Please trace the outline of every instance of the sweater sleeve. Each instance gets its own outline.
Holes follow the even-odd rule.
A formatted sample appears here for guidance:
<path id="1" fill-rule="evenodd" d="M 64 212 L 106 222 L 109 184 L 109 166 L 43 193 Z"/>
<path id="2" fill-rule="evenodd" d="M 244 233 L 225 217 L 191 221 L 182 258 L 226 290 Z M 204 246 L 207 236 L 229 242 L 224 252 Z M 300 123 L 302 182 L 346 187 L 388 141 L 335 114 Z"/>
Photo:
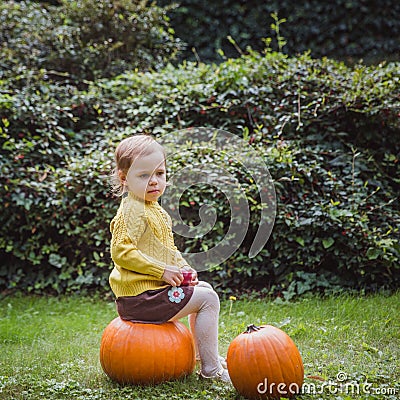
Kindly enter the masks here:
<path id="1" fill-rule="evenodd" d="M 137 244 L 139 239 L 143 234 L 146 229 L 146 222 L 144 216 L 138 216 L 135 221 L 134 226 L 130 227 L 129 232 L 128 231 L 124 220 L 121 216 L 112 221 L 111 226 L 112 237 L 111 244 L 111 256 L 114 263 L 121 267 L 138 273 L 151 275 L 161 279 L 163 275 L 166 265 L 145 254 L 138 249 Z"/>
<path id="2" fill-rule="evenodd" d="M 175 245 L 174 246 L 176 253 L 176 261 L 179 268 L 183 268 L 187 266 L 191 267 L 190 266 L 189 263 L 185 260 L 181 253 L 177 248 Z"/>

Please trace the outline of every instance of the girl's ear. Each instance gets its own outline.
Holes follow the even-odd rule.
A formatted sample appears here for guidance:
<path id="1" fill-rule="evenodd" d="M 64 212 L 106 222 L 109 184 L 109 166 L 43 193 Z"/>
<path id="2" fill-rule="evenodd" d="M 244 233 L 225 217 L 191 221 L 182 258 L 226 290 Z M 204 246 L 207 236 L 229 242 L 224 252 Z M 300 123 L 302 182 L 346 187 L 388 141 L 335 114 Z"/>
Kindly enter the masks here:
<path id="1" fill-rule="evenodd" d="M 126 183 L 126 173 L 124 171 L 120 170 L 118 170 L 118 175 L 120 180 L 123 185 L 127 184 Z"/>

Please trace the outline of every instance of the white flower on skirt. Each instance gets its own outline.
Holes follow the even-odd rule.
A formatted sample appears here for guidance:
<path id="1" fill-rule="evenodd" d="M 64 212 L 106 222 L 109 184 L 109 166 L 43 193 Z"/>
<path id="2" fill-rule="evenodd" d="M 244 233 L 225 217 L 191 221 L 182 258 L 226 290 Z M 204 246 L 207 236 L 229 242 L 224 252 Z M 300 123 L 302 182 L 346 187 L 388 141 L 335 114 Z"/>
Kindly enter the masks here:
<path id="1" fill-rule="evenodd" d="M 178 287 L 170 287 L 172 288 L 168 291 L 169 301 L 171 301 L 173 303 L 180 303 L 181 301 L 185 296 L 185 295 L 182 288 Z"/>

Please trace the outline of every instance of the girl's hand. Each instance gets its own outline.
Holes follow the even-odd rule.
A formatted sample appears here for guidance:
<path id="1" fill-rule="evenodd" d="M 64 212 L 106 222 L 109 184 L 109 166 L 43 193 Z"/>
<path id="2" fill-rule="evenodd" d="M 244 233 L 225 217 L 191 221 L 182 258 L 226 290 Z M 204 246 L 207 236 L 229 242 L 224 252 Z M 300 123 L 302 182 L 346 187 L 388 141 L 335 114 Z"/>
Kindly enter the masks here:
<path id="1" fill-rule="evenodd" d="M 197 271 L 191 267 L 190 266 L 186 266 L 182 268 L 183 271 L 187 271 L 192 273 L 192 279 L 190 283 L 189 284 L 190 286 L 194 286 L 198 284 L 199 283 L 198 278 Z"/>
<path id="2" fill-rule="evenodd" d="M 162 278 L 164 281 L 171 285 L 175 287 L 180 285 L 183 279 L 183 275 L 178 267 L 174 266 L 167 266 L 164 271 Z"/>

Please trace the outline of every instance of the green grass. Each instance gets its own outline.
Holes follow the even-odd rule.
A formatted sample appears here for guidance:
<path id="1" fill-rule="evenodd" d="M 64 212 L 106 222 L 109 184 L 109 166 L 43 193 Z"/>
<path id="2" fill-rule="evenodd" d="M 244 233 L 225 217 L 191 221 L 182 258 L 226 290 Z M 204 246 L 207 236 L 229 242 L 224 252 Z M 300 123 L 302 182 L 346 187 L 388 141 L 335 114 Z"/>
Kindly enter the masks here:
<path id="1" fill-rule="evenodd" d="M 241 399 L 234 389 L 218 383 L 201 380 L 194 374 L 182 380 L 148 387 L 128 386 L 123 387 L 113 382 L 103 373 L 99 361 L 99 344 L 103 330 L 116 315 L 113 302 L 95 297 L 40 297 L 19 295 L 3 298 L 0 303 L 0 399 L 86 399 L 90 400 L 157 399 Z M 306 376 L 319 376 L 327 382 L 332 381 L 332 386 L 321 386 L 323 382 L 312 378 L 306 378 L 305 383 L 316 385 L 321 394 L 306 394 L 298 397 L 302 399 L 398 399 L 400 395 L 400 291 L 396 294 L 365 296 L 343 295 L 325 298 L 311 297 L 288 303 L 258 299 L 239 299 L 233 302 L 223 301 L 221 305 L 220 332 L 220 351 L 225 355 L 230 341 L 245 329 L 249 323 L 277 325 L 292 337 L 302 354 Z M 337 378 L 338 373 L 345 373 L 347 377 L 344 383 L 372 384 L 367 387 L 371 394 L 338 393 Z M 387 393 L 383 395 L 373 394 L 373 390 Z"/>

